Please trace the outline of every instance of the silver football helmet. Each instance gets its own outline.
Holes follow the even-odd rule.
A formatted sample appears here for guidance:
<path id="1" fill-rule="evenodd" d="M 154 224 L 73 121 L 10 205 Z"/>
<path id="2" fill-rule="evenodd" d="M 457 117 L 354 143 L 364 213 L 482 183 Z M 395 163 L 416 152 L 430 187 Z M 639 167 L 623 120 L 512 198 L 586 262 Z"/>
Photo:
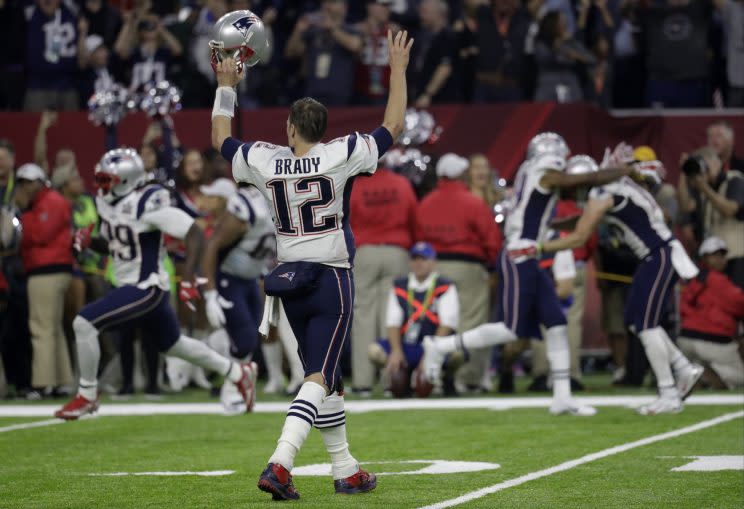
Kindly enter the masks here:
<path id="1" fill-rule="evenodd" d="M 598 171 L 598 166 L 595 160 L 591 157 L 587 155 L 577 155 L 568 159 L 565 170 L 567 174 L 583 174 Z"/>
<path id="2" fill-rule="evenodd" d="M 531 159 L 539 155 L 548 154 L 555 155 L 564 158 L 571 153 L 563 137 L 554 132 L 545 132 L 537 135 L 529 142 L 527 150 L 527 159 Z"/>
<path id="3" fill-rule="evenodd" d="M 129 148 L 118 148 L 106 152 L 100 161 L 96 166 L 94 175 L 96 187 L 98 188 L 98 195 L 109 203 L 128 194 L 145 182 L 146 176 L 143 161 L 135 149 Z"/>
<path id="4" fill-rule="evenodd" d="M 213 29 L 213 38 L 209 43 L 211 51 L 211 66 L 216 70 L 216 64 L 227 58 L 235 58 L 238 72 L 242 72 L 244 67 L 250 67 L 255 65 L 261 60 L 268 56 L 269 48 L 269 38 L 265 27 L 261 19 L 249 10 L 240 10 L 228 13 L 221 17 L 216 23 Z"/>

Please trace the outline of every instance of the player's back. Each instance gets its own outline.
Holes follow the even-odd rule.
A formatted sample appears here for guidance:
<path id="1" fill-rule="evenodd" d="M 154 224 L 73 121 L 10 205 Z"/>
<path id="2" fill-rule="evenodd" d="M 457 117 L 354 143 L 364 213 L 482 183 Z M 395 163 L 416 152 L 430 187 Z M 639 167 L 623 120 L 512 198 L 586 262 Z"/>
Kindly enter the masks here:
<path id="1" fill-rule="evenodd" d="M 656 248 L 670 241 L 674 237 L 666 223 L 663 212 L 653 196 L 645 189 L 628 177 L 624 177 L 617 181 L 591 189 L 589 197 L 593 199 L 613 198 L 613 205 L 605 216 L 605 222 L 617 226 L 623 234 L 624 240 L 638 258 L 643 258 Z"/>
<path id="2" fill-rule="evenodd" d="M 561 157 L 546 154 L 538 156 L 523 163 L 519 169 L 515 181 L 513 203 L 505 224 L 506 245 L 508 249 L 518 249 L 533 245 L 544 238 L 548 231 L 548 225 L 557 201 L 558 195 L 550 189 L 544 189 L 539 182 L 549 169 L 562 170 L 565 166 L 565 160 Z"/>
<path id="3" fill-rule="evenodd" d="M 236 244 L 225 249 L 221 256 L 220 271 L 245 279 L 254 279 L 264 274 L 274 260 L 276 253 L 276 244 L 274 228 L 270 211 L 265 199 L 255 187 L 242 187 L 227 201 L 227 211 L 247 224 L 247 231 Z"/>
<path id="4" fill-rule="evenodd" d="M 138 285 L 144 287 L 157 286 L 166 291 L 169 287 L 168 276 L 162 264 L 165 253 L 162 232 L 142 220 L 143 214 L 171 206 L 171 197 L 168 190 L 157 184 L 142 186 L 111 204 L 100 197 L 96 197 L 96 203 L 101 224 L 100 229 L 101 235 L 108 243 L 113 272 L 117 285 Z"/>
<path id="5" fill-rule="evenodd" d="M 233 158 L 233 173 L 236 181 L 253 184 L 269 202 L 277 235 L 278 258 L 280 262 L 309 261 L 340 267 L 350 267 L 354 257 L 354 239 L 349 223 L 349 204 L 353 178 L 361 173 L 374 173 L 379 155 L 376 143 L 371 135 L 354 134 L 336 139 L 326 144 L 318 143 L 300 157 L 295 156 L 292 149 L 263 142 L 243 145 Z"/>

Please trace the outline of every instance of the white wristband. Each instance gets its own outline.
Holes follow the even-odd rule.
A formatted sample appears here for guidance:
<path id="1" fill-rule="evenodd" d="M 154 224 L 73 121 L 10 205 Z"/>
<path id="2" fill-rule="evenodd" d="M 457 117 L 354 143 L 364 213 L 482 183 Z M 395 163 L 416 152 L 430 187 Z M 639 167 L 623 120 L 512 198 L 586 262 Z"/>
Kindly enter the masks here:
<path id="1" fill-rule="evenodd" d="M 212 114 L 212 119 L 216 116 L 224 116 L 232 119 L 234 116 L 234 111 L 237 97 L 234 89 L 226 86 L 221 86 L 217 88 Z"/>

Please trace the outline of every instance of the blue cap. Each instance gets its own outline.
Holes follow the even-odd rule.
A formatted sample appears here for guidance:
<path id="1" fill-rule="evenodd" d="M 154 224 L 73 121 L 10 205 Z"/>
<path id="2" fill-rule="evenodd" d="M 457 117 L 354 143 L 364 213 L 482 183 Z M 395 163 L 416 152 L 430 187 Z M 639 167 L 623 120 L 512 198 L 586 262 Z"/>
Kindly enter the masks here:
<path id="1" fill-rule="evenodd" d="M 427 259 L 436 259 L 436 252 L 434 248 L 429 243 L 425 242 L 418 242 L 411 248 L 410 253 L 411 257 L 421 257 Z"/>

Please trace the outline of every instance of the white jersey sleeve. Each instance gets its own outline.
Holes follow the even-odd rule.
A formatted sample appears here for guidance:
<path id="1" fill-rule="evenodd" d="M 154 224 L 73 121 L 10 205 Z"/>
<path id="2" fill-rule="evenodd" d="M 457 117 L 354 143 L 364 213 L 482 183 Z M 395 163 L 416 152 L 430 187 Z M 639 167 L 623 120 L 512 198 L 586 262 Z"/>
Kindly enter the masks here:
<path id="1" fill-rule="evenodd" d="M 145 212 L 141 217 L 141 221 L 170 236 L 179 239 L 184 239 L 191 227 L 194 223 L 194 219 L 182 210 L 171 206 L 149 212 Z"/>
<path id="2" fill-rule="evenodd" d="M 438 300 L 438 314 L 440 321 L 440 326 L 448 327 L 454 331 L 458 330 L 459 324 L 460 306 L 458 293 L 455 285 L 451 283 L 446 292 L 441 295 Z"/>
<path id="3" fill-rule="evenodd" d="M 403 324 L 404 318 L 404 314 L 396 297 L 394 288 L 391 288 L 387 298 L 386 324 L 386 328 L 400 328 Z"/>
<path id="4" fill-rule="evenodd" d="M 233 177 L 236 182 L 243 182 L 258 186 L 260 185 L 260 169 L 269 167 L 273 158 L 284 148 L 265 142 L 260 141 L 252 143 L 243 143 L 235 153 L 232 161 Z"/>
<path id="5" fill-rule="evenodd" d="M 350 175 L 357 175 L 361 173 L 373 174 L 376 171 L 379 158 L 379 153 L 376 141 L 371 135 L 355 133 L 346 137 L 349 154 L 347 166 Z"/>
<path id="6" fill-rule="evenodd" d="M 605 200 L 611 197 L 612 193 L 604 186 L 598 186 L 590 189 L 587 197 L 591 200 Z"/>
<path id="7" fill-rule="evenodd" d="M 253 208 L 242 198 L 236 193 L 229 198 L 227 204 L 227 211 L 241 221 L 250 225 L 254 225 L 256 221 L 256 214 Z"/>

